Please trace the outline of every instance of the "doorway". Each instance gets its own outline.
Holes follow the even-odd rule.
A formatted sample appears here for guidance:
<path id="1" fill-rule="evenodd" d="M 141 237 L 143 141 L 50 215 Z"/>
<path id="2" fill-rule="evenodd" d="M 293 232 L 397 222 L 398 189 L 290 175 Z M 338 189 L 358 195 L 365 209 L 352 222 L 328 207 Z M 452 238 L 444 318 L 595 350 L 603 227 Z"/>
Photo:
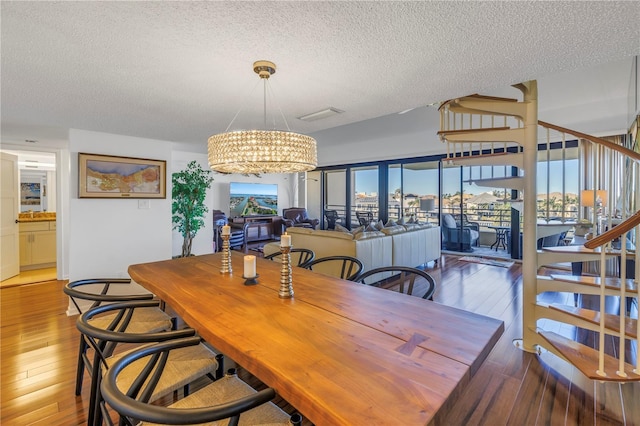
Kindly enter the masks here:
<path id="1" fill-rule="evenodd" d="M 19 222 L 19 234 L 20 246 L 18 255 L 20 259 L 20 269 L 19 274 L 8 278 L 0 282 L 0 287 L 6 287 L 53 280 L 57 279 L 57 238 L 56 221 L 57 203 L 56 152 L 32 151 L 13 149 L 2 149 L 2 151 L 18 157 L 19 189 L 19 200 L 18 209 L 15 213 L 16 218 Z"/>

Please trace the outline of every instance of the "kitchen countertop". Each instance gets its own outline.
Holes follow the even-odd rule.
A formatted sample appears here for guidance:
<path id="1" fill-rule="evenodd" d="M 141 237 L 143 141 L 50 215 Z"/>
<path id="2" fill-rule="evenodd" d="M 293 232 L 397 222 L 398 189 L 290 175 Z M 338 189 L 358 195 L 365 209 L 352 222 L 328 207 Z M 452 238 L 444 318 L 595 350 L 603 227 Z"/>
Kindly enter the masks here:
<path id="1" fill-rule="evenodd" d="M 24 222 L 33 222 L 56 221 L 56 212 L 34 212 L 33 214 L 29 213 L 19 213 L 17 221 L 21 223 Z"/>

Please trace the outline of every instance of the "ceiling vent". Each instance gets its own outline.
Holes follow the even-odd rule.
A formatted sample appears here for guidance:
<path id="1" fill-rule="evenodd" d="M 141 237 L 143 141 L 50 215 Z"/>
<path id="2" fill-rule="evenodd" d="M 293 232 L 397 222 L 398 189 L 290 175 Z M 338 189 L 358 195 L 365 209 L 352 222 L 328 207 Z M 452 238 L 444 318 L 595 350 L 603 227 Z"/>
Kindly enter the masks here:
<path id="1" fill-rule="evenodd" d="M 298 117 L 300 120 L 309 122 L 327 118 L 344 112 L 345 111 L 332 107 L 330 107 L 325 109 L 315 112 Z"/>

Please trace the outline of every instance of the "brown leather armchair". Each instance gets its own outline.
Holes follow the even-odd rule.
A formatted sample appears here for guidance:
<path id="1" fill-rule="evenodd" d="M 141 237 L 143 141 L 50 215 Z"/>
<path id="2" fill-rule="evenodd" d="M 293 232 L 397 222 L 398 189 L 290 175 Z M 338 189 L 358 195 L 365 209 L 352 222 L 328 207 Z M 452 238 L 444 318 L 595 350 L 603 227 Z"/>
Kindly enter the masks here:
<path id="1" fill-rule="evenodd" d="M 289 227 L 304 227 L 312 229 L 315 229 L 319 223 L 319 219 L 309 218 L 306 208 L 287 208 L 283 210 L 283 222 L 285 229 Z"/>

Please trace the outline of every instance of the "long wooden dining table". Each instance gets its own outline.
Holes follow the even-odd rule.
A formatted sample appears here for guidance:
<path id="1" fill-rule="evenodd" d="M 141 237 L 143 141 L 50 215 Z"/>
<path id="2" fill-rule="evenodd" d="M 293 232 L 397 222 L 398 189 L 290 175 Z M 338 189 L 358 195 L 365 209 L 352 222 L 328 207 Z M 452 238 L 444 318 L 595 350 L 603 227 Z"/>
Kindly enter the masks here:
<path id="1" fill-rule="evenodd" d="M 132 278 L 164 301 L 189 325 L 214 347 L 272 388 L 315 425 L 414 425 L 439 424 L 439 418 L 453 403 L 490 351 L 504 330 L 502 321 L 453 308 L 419 298 L 332 277 L 295 267 L 292 272 L 294 297 L 287 300 L 279 297 L 281 263 L 257 258 L 258 284 L 249 286 L 243 284 L 243 254 L 232 251 L 233 274 L 220 274 L 221 253 L 133 265 L 128 270 Z"/>

